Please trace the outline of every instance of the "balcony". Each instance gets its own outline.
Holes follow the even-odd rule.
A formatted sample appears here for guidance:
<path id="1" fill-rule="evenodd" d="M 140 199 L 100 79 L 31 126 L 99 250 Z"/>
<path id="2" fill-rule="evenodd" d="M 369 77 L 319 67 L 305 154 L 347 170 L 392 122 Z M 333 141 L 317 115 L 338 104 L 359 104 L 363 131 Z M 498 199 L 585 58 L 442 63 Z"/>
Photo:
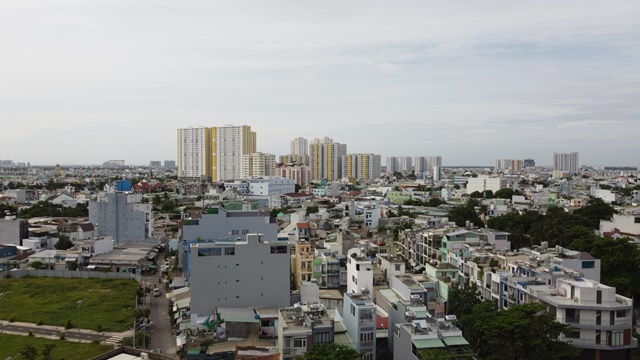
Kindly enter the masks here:
<path id="1" fill-rule="evenodd" d="M 574 346 L 578 348 L 595 349 L 612 350 L 629 349 L 633 349 L 638 347 L 638 339 L 631 337 L 631 342 L 628 344 L 615 345 L 607 344 L 606 339 L 603 339 L 598 343 L 593 339 L 568 338 L 564 338 L 563 341 L 567 342 Z"/>
<path id="2" fill-rule="evenodd" d="M 601 329 L 618 328 L 620 329 L 629 328 L 632 326 L 632 320 L 629 318 L 625 318 L 615 319 L 615 323 L 611 324 L 609 318 L 604 319 L 604 318 L 599 321 L 594 319 L 582 319 L 574 317 L 569 317 L 564 319 L 564 323 L 569 324 L 575 327 L 586 328 L 597 328 Z"/>

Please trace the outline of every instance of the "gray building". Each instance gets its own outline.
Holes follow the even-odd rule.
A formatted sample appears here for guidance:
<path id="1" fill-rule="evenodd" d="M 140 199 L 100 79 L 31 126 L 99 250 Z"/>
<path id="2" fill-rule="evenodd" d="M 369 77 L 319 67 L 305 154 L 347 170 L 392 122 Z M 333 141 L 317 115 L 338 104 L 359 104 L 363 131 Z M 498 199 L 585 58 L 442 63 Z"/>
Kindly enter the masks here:
<path id="1" fill-rule="evenodd" d="M 270 240 L 274 240 L 277 238 L 278 228 L 275 218 L 271 220 L 269 212 L 251 211 L 228 211 L 221 207 L 213 206 L 202 212 L 196 213 L 190 213 L 189 217 L 183 219 L 182 224 L 181 235 L 185 241 L 181 242 L 180 255 L 180 261 L 185 277 L 189 279 L 190 265 L 187 260 L 189 241 L 210 241 L 224 239 L 243 239 L 249 233 L 263 234 L 265 239 Z"/>
<path id="2" fill-rule="evenodd" d="M 18 219 L 12 220 L 0 219 L 0 244 L 5 244 L 22 245 L 22 240 L 29 237 L 28 230 L 28 221 L 24 219 Z"/>
<path id="3" fill-rule="evenodd" d="M 189 241 L 188 261 L 190 270 L 191 306 L 192 313 L 202 316 L 214 313 L 217 307 L 260 308 L 288 306 L 290 301 L 289 293 L 290 285 L 290 258 L 288 241 L 281 241 L 274 237 L 269 240 L 263 235 L 251 233 L 235 240 Z"/>
<path id="4" fill-rule="evenodd" d="M 152 204 L 148 204 L 142 203 L 142 195 L 125 192 L 109 192 L 99 194 L 95 200 L 90 201 L 89 206 L 89 221 L 94 224 L 97 236 L 112 236 L 116 242 L 122 243 L 127 242 L 142 242 L 151 237 L 153 226 Z"/>

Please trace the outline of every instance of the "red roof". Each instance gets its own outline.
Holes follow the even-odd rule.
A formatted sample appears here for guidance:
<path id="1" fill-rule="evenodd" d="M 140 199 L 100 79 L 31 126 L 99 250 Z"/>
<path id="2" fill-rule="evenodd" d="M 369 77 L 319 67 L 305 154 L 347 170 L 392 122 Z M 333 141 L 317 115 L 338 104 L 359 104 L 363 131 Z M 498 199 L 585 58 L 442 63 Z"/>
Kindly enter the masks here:
<path id="1" fill-rule="evenodd" d="M 309 224 L 305 222 L 301 223 L 297 223 L 297 228 L 301 229 L 308 228 L 309 228 Z"/>

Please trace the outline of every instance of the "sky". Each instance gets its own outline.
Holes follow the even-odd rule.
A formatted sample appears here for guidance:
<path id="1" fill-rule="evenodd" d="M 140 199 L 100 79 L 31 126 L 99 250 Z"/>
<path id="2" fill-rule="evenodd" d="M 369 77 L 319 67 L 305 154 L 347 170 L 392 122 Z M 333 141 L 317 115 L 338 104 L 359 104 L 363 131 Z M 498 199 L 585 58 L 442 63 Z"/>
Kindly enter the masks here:
<path id="1" fill-rule="evenodd" d="M 129 164 L 147 164 L 152 160 L 175 160 L 177 129 L 198 126 L 251 125 L 258 137 L 258 151 L 279 155 L 288 153 L 291 139 L 301 136 L 311 139 L 327 136 L 347 145 L 348 153 L 373 153 L 385 156 L 443 156 L 443 165 L 493 165 L 496 159 L 534 159 L 538 165 L 551 165 L 553 152 L 579 152 L 582 165 L 636 166 L 640 156 L 640 1 L 490 1 L 375 1 L 278 1 L 202 1 L 126 0 L 90 1 L 3 1 L 0 17 L 0 158 L 40 165 L 100 164 L 110 159 L 123 159 Z"/>

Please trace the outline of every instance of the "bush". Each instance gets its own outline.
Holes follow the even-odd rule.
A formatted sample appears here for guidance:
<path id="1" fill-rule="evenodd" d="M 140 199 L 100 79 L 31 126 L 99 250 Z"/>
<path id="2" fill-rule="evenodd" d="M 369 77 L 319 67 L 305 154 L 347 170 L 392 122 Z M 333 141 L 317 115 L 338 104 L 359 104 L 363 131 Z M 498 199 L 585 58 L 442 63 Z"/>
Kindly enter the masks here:
<path id="1" fill-rule="evenodd" d="M 33 337 L 34 335 L 32 331 L 30 329 L 28 332 L 28 336 L 29 336 Z"/>
<path id="2" fill-rule="evenodd" d="M 43 321 L 41 320 L 40 319 L 37 323 L 38 327 L 39 326 L 43 325 Z"/>
<path id="3" fill-rule="evenodd" d="M 10 319 L 9 317 L 9 322 L 11 323 L 15 322 L 15 318 L 11 317 Z"/>
<path id="4" fill-rule="evenodd" d="M 71 320 L 67 320 L 66 324 L 65 325 L 65 329 L 69 329 L 73 328 L 73 324 L 72 324 Z"/>
<path id="5" fill-rule="evenodd" d="M 66 340 L 66 336 L 65 332 L 61 332 L 59 338 L 61 340 Z"/>
<path id="6" fill-rule="evenodd" d="M 103 332 L 103 328 L 102 325 L 98 324 L 97 327 L 96 331 L 99 332 Z"/>

